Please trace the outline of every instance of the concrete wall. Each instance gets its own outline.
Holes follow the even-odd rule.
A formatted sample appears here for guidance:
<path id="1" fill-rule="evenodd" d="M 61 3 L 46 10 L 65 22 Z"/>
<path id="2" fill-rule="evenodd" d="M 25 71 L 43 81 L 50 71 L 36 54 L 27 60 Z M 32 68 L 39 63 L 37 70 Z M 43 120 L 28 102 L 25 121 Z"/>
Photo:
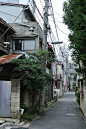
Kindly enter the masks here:
<path id="1" fill-rule="evenodd" d="M 63 94 L 62 88 L 63 90 L 62 85 L 63 74 L 62 65 L 61 64 L 57 64 L 57 74 L 61 74 L 62 79 L 61 79 L 60 83 L 60 87 L 59 85 L 60 89 L 58 89 L 59 95 L 60 98 Z"/>
<path id="2" fill-rule="evenodd" d="M 32 95 L 29 95 L 29 93 L 26 87 L 22 87 L 21 90 L 21 96 L 20 100 L 21 102 L 19 103 L 24 104 L 28 107 L 31 107 L 32 105 Z"/>
<path id="3" fill-rule="evenodd" d="M 12 79 L 11 82 L 11 117 L 14 118 L 20 119 L 20 80 L 16 79 Z"/>
<path id="4" fill-rule="evenodd" d="M 36 40 L 35 41 L 35 50 L 32 50 L 32 51 L 28 49 L 27 53 L 28 51 L 32 52 L 39 51 L 40 47 L 39 43 L 41 39 L 41 43 L 43 39 L 43 32 L 37 22 L 33 22 L 35 23 L 31 22 L 29 23 L 25 24 L 27 23 L 23 24 L 22 23 L 20 24 L 17 23 L 13 25 L 12 26 L 16 32 L 16 36 L 18 36 L 17 40 L 18 39 L 23 39 L 27 40 L 25 39 L 29 40 L 29 38 L 32 39 Z M 30 26 L 33 26 L 34 28 L 34 32 L 30 32 L 29 29 Z M 21 38 L 23 34 L 24 37 L 25 36 L 29 37 L 27 38 Z M 19 51 L 13 51 L 13 52 L 17 53 L 15 52 L 21 52 L 21 50 L 17 50 Z M 12 49 L 12 40 L 10 44 L 10 45 Z M 35 34 L 36 36 L 34 39 Z M 11 51 L 12 53 L 12 50 L 10 50 Z M 20 34 L 20 38 L 19 36 Z M 22 52 L 24 52 L 23 50 Z"/>
<path id="5" fill-rule="evenodd" d="M 31 92 L 33 91 L 30 91 L 26 88 L 28 87 L 21 86 L 21 92 L 20 99 L 20 103 L 21 105 L 24 104 L 28 107 L 32 107 L 32 93 Z M 39 95 L 34 95 L 34 105 L 36 105 L 39 99 Z"/>
<path id="6" fill-rule="evenodd" d="M 25 23 L 17 23 L 12 25 L 12 26 L 15 30 L 16 31 L 16 35 L 30 35 L 32 33 L 32 35 L 37 35 L 35 34 L 39 35 L 39 38 L 43 40 L 43 32 L 41 28 L 37 22 L 32 22 L 28 21 L 28 22 L 24 24 Z M 29 29 L 30 26 L 34 27 L 34 31 L 32 32 L 30 32 Z M 10 23 L 10 25 L 11 25 L 11 24 Z"/>

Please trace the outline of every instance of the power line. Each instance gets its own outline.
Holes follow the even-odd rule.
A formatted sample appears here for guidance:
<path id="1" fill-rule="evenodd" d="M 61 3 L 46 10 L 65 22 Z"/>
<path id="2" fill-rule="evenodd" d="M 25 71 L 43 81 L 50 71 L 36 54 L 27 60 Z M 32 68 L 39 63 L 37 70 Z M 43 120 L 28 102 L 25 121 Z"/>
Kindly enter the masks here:
<path id="1" fill-rule="evenodd" d="M 56 26 L 54 15 L 52 4 L 51 0 L 50 0 L 51 4 L 51 9 L 52 7 L 51 14 L 53 13 L 53 15 L 52 15 L 54 23 L 57 36 L 59 42 L 58 32 Z"/>
<path id="2" fill-rule="evenodd" d="M 53 16 L 52 14 L 53 18 L 53 19 L 56 31 L 58 37 L 57 26 L 57 24 L 56 26 L 54 15 L 53 11 L 52 2 L 51 4 L 52 10 Z M 60 47 L 60 44 L 57 45 Z M 51 2 L 51 0 L 49 1 Z M 62 32 L 63 32 L 63 31 L 62 30 Z"/>
<path id="3" fill-rule="evenodd" d="M 12 14 L 1 11 L 0 12 L 14 17 L 18 17 L 15 15 L 12 15 Z M 22 19 L 24 18 L 20 18 L 20 17 L 18 18 Z"/>
<path id="4" fill-rule="evenodd" d="M 56 12 L 53 13 L 55 13 L 62 17 L 64 16 Z"/>
<path id="5" fill-rule="evenodd" d="M 55 5 L 57 5 L 55 0 L 54 1 L 55 8 L 57 8 L 57 6 Z M 55 13 L 62 17 L 62 15 L 56 12 L 53 13 Z"/>
<path id="6" fill-rule="evenodd" d="M 40 12 L 34 0 L 33 1 L 35 6 L 41 17 L 43 20 L 43 17 Z"/>
<path id="7" fill-rule="evenodd" d="M 21 14 L 23 11 L 24 10 L 22 10 L 19 15 L 18 15 L 14 21 L 11 26 L 9 26 L 7 30 L 0 36 L 0 39 L 3 37 L 12 26 Z M 26 3 L 28 4 L 30 2 Z M 26 5 L 26 6 L 24 8 L 28 6 Z"/>
<path id="8" fill-rule="evenodd" d="M 58 28 L 60 27 L 56 26 L 62 33 L 68 36 L 68 34 L 67 34 L 60 29 Z"/>
<path id="9" fill-rule="evenodd" d="M 43 8 L 42 1 L 40 0 L 40 4 L 41 4 L 43 10 Z"/>

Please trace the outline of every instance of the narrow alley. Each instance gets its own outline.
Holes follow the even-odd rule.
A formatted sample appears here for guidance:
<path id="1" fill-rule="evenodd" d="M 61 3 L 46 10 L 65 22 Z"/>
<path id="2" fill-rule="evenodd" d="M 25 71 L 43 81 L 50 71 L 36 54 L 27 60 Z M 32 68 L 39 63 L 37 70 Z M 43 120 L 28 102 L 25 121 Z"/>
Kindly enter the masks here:
<path id="1" fill-rule="evenodd" d="M 48 109 L 49 110 L 45 112 L 45 114 L 38 119 L 33 122 L 32 123 L 29 127 L 29 129 L 85 129 L 85 127 L 83 115 L 81 111 L 80 111 L 77 103 L 75 97 L 75 93 L 73 92 L 69 92 L 65 93 L 64 97 L 63 97 L 56 102 L 52 107 Z"/>

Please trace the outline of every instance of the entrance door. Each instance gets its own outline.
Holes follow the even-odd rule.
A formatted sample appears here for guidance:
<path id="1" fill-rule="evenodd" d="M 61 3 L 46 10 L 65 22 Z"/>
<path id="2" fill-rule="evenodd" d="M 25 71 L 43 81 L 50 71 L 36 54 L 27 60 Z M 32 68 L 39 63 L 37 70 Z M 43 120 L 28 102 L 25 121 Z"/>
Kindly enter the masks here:
<path id="1" fill-rule="evenodd" d="M 10 103 L 11 99 L 10 101 L 11 95 L 11 81 L 0 81 L 0 117 L 11 117 L 11 109 L 10 105 L 12 105 Z"/>

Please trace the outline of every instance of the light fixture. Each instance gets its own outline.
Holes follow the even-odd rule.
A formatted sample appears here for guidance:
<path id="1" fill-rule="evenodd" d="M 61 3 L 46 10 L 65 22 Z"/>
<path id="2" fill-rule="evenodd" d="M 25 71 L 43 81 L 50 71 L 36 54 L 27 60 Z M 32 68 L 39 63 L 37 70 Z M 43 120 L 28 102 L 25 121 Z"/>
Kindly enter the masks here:
<path id="1" fill-rule="evenodd" d="M 58 41 L 54 42 L 50 42 L 53 44 L 60 44 L 64 42 L 62 41 Z"/>

